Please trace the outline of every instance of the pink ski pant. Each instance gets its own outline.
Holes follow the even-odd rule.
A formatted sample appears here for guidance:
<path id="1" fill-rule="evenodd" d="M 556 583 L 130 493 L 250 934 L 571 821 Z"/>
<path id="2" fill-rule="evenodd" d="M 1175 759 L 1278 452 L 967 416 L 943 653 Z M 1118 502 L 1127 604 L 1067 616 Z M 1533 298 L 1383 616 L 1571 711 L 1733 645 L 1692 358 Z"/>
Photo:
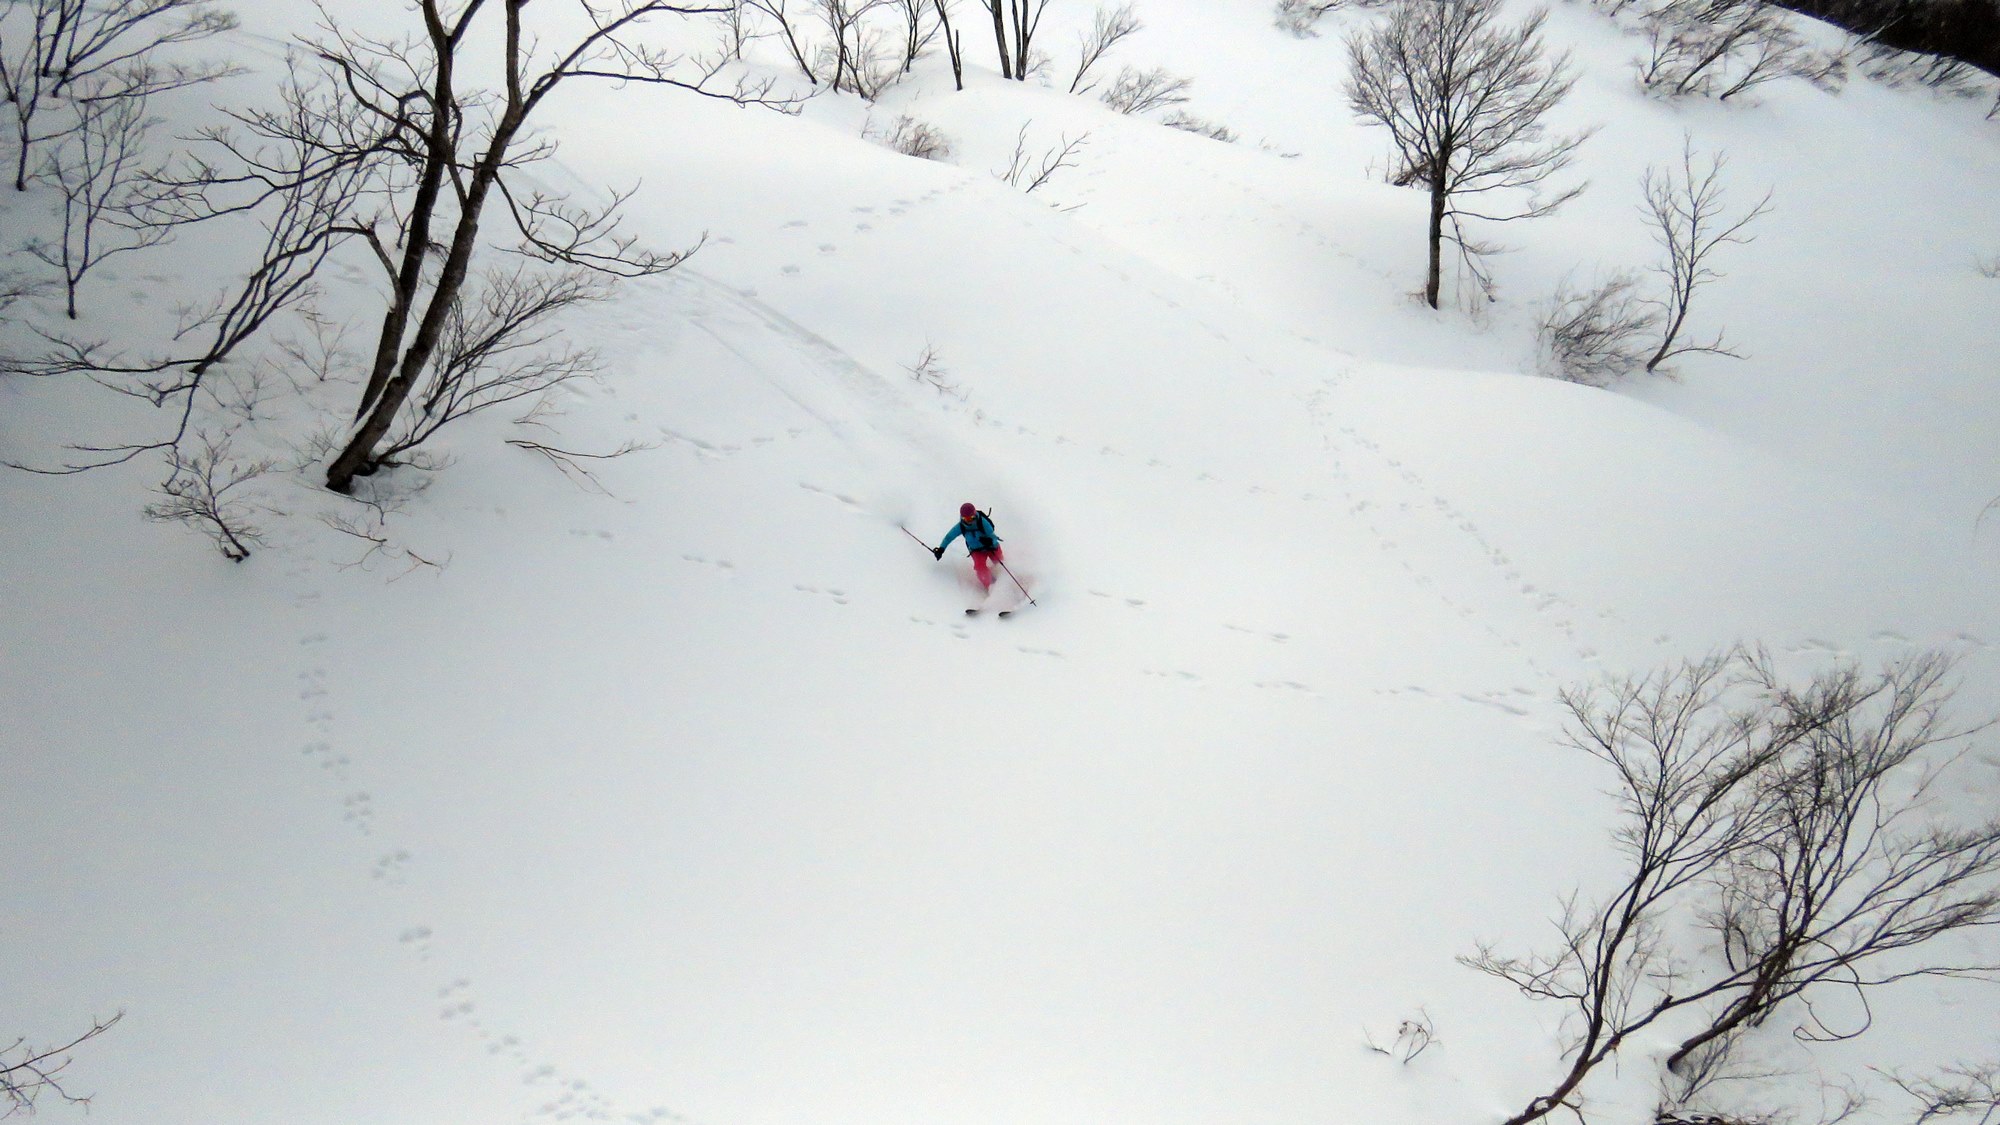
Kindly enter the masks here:
<path id="1" fill-rule="evenodd" d="M 1003 562 L 1003 555 L 1001 549 L 996 548 L 988 550 L 974 551 L 970 554 L 976 576 L 983 588 L 990 588 L 996 580 L 990 568 L 991 564 Z"/>

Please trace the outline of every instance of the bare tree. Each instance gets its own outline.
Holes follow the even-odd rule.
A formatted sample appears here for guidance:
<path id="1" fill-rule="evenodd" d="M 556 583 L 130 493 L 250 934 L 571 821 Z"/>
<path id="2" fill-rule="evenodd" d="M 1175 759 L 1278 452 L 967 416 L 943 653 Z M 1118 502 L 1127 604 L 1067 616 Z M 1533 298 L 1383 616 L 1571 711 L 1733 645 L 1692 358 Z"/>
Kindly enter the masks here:
<path id="1" fill-rule="evenodd" d="M 206 307 L 191 311 L 174 338 L 193 343 L 182 354 L 136 359 L 111 353 L 104 342 L 46 336 L 47 352 L 17 364 L 18 373 L 40 377 L 86 375 L 157 407 L 174 407 L 174 420 L 164 437 L 112 445 L 73 445 L 71 460 L 55 469 L 8 461 L 9 466 L 38 473 L 69 474 L 124 463 L 150 452 L 172 453 L 190 433 L 197 401 L 211 372 L 233 356 L 275 318 L 311 297 L 314 277 L 323 261 L 354 231 L 342 224 L 370 193 L 368 171 L 356 162 L 323 161 L 310 136 L 299 134 L 287 156 L 272 158 L 289 167 L 311 166 L 314 172 L 274 196 L 275 205 L 262 219 L 266 235 L 257 264 L 241 283 Z M 218 214 L 200 196 L 173 192 L 152 201 L 159 222 L 172 223 L 184 215 Z M 318 113 L 320 103 L 289 98 L 290 110 L 306 118 Z"/>
<path id="2" fill-rule="evenodd" d="M 1129 2 L 1114 9 L 1102 6 L 1096 10 L 1091 31 L 1079 34 L 1079 60 L 1068 91 L 1074 94 L 1088 93 L 1097 83 L 1087 81 L 1093 68 L 1123 41 L 1143 30 L 1143 25 Z"/>
<path id="3" fill-rule="evenodd" d="M 240 171 L 201 166 L 177 181 L 175 199 L 196 219 L 254 210 L 314 188 L 327 175 L 354 174 L 365 186 L 319 231 L 325 239 L 360 238 L 374 251 L 391 292 L 351 436 L 327 470 L 327 487 L 340 493 L 383 465 L 382 449 L 409 399 L 439 367 L 433 361 L 471 273 L 489 203 L 497 203 L 514 236 L 514 248 L 533 257 L 619 276 L 645 276 L 670 270 L 690 252 L 652 252 L 619 231 L 621 193 L 592 208 L 517 183 L 518 170 L 552 154 L 554 143 L 533 133 L 534 117 L 554 92 L 576 78 L 664 86 L 729 101 L 770 103 L 762 90 L 711 88 L 717 71 L 696 69 L 639 37 L 643 26 L 658 16 L 713 16 L 721 9 L 659 0 L 574 1 L 540 28 L 527 22 L 527 0 L 478 0 L 450 9 L 443 0 L 418 0 L 419 33 L 392 41 L 351 32 L 324 10 L 321 33 L 299 40 L 300 62 L 281 109 L 236 115 L 243 137 L 219 130 L 209 138 Z M 461 76 L 474 73 L 494 74 L 498 88 L 480 87 Z M 492 59 L 475 59 L 474 50 L 495 51 Z"/>
<path id="4" fill-rule="evenodd" d="M 933 0 L 895 0 L 895 8 L 902 17 L 903 28 L 901 72 L 906 76 L 943 27 L 939 9 Z"/>
<path id="5" fill-rule="evenodd" d="M 1033 60 L 1032 44 L 1050 0 L 980 0 L 992 19 L 1002 77 L 1025 81 L 1029 74 Z"/>
<path id="6" fill-rule="evenodd" d="M 1662 304 L 1663 337 L 1644 369 L 1651 373 L 1665 361 L 1684 354 L 1705 353 L 1738 357 L 1724 346 L 1721 332 L 1705 342 L 1697 343 L 1681 339 L 1694 296 L 1701 287 L 1720 276 L 1710 262 L 1719 247 L 1752 241 L 1746 230 L 1753 221 L 1771 211 L 1770 192 L 1748 210 L 1732 218 L 1726 211 L 1720 172 L 1727 162 L 1721 153 L 1698 163 L 1689 137 L 1685 139 L 1680 169 L 1650 167 L 1640 182 L 1655 241 L 1665 253 L 1665 262 L 1654 269 L 1667 288 Z"/>
<path id="7" fill-rule="evenodd" d="M 1749 678 L 1744 657 L 1734 653 L 1714 655 L 1641 680 L 1626 680 L 1561 695 L 1570 719 L 1565 742 L 1612 767 L 1619 820 L 1614 838 L 1627 866 L 1611 894 L 1594 905 L 1572 895 L 1556 923 L 1560 941 L 1553 952 L 1503 957 L 1487 946 L 1461 962 L 1516 987 L 1532 998 L 1556 1001 L 1567 1008 L 1566 1068 L 1550 1087 L 1507 1120 L 1506 1125 L 1525 1125 L 1571 1103 L 1589 1074 L 1617 1052 L 1628 1038 L 1675 1011 L 1731 988 L 1732 981 L 1709 976 L 1693 980 L 1665 947 L 1662 925 L 1680 899 L 1710 876 L 1724 860 L 1766 829 L 1755 800 L 1757 776 L 1806 732 L 1793 727 L 1783 715 L 1743 705 Z"/>
<path id="8" fill-rule="evenodd" d="M 877 11 L 900 5 L 901 0 L 812 0 L 813 11 L 826 30 L 829 40 L 822 53 L 831 70 L 830 83 L 835 91 L 850 91 L 871 99 L 894 78 L 897 72 L 886 59 L 880 30 L 870 26 L 869 17 Z"/>
<path id="9" fill-rule="evenodd" d="M 763 13 L 776 24 L 794 61 L 811 85 L 817 87 L 820 80 L 813 64 L 810 60 L 799 30 L 789 9 L 788 0 L 743 0 L 749 8 Z"/>
<path id="10" fill-rule="evenodd" d="M 489 269 L 471 291 L 462 291 L 444 324 L 421 395 L 412 396 L 375 456 L 385 464 L 426 442 L 444 426 L 493 406 L 541 395 L 564 382 L 594 376 L 600 368 L 595 351 L 554 344 L 559 335 L 550 322 L 571 307 L 608 298 L 611 289 L 604 276 L 582 268 L 540 269 L 526 263 L 507 270 Z"/>
<path id="11" fill-rule="evenodd" d="M 1944 726 L 1949 660 L 1932 653 L 1911 658 L 1870 677 L 1847 665 L 1823 671 L 1799 687 L 1783 682 L 1764 653 L 1738 649 L 1641 680 L 1562 696 L 1571 718 L 1568 742 L 1614 767 L 1619 814 L 1616 836 L 1627 867 L 1615 891 L 1596 906 L 1570 898 L 1557 925 L 1562 939 L 1555 952 L 1503 958 L 1485 947 L 1464 962 L 1533 996 L 1569 1006 L 1562 1076 L 1507 1123 L 1523 1125 L 1573 1102 L 1584 1079 L 1634 1035 L 1675 1011 L 1699 1011 L 1704 1019 L 1667 1062 L 1686 1092 L 1718 1079 L 1733 1044 L 1789 1000 L 1806 997 L 1804 1039 L 1854 1036 L 1819 1024 L 1808 995 L 1822 985 L 1865 991 L 1912 977 L 1990 975 L 2000 966 L 1916 949 L 1939 938 L 2000 919 L 2000 818 L 1958 826 L 1936 820 L 1927 798 L 1958 754 L 1941 754 L 1969 733 Z M 1695 957 L 1672 947 L 1673 924 L 1692 917 L 1715 944 L 1713 956 Z"/>
<path id="12" fill-rule="evenodd" d="M 1713 1012 L 1706 1028 L 1683 1041 L 1667 1060 L 1669 1070 L 1681 1069 L 1703 1047 L 1765 1021 L 1784 1002 L 1834 984 L 1859 991 L 1914 977 L 1989 974 L 2000 970 L 1994 963 L 1909 955 L 1917 947 L 2000 920 L 2000 817 L 1969 825 L 1949 824 L 1934 816 L 1929 802 L 1945 763 L 1935 753 L 1966 737 L 1943 724 L 1950 660 L 1931 653 L 1867 678 L 1851 666 L 1822 673 L 1805 693 L 1782 692 L 1767 663 L 1760 659 L 1756 672 L 1807 734 L 1759 773 L 1758 802 L 1771 818 L 1770 829 L 1730 854 L 1716 872 L 1714 893 L 1701 915 L 1741 987 Z M 1804 1036 L 1848 1038 L 1860 1032 L 1830 1032 L 1815 1020 Z"/>
<path id="13" fill-rule="evenodd" d="M 956 90 L 962 91 L 964 87 L 963 70 L 963 52 L 962 37 L 952 26 L 950 19 L 950 0 L 933 0 L 941 31 L 946 44 L 953 73 Z"/>
<path id="14" fill-rule="evenodd" d="M 59 1046 L 41 1047 L 30 1045 L 25 1038 L 16 1039 L 9 1047 L 0 1050 L 0 1118 L 33 1113 L 42 1097 L 51 1095 L 61 1102 L 88 1107 L 90 1097 L 72 1093 L 64 1084 L 64 1072 L 70 1064 L 72 1051 L 107 1031 L 122 1019 L 122 1013 L 107 1020 L 94 1020 L 88 1030 Z"/>
<path id="15" fill-rule="evenodd" d="M 157 244 L 168 236 L 169 228 L 139 222 L 134 214 L 152 120 L 147 114 L 147 98 L 121 97 L 104 100 L 83 100 L 77 104 L 79 119 L 74 129 L 57 138 L 48 160 L 49 176 L 61 194 L 63 223 L 59 237 L 51 243 L 30 243 L 29 254 L 62 272 L 66 293 L 67 318 L 77 319 L 77 292 L 82 281 L 94 267 L 115 256 Z"/>
<path id="16" fill-rule="evenodd" d="M 24 191 L 33 165 L 30 157 L 38 144 L 69 132 L 76 122 L 64 122 L 51 130 L 36 121 L 50 105 L 79 99 L 98 102 L 116 98 L 136 98 L 214 79 L 232 70 L 224 65 L 161 61 L 163 49 L 210 38 L 236 27 L 236 20 L 209 0 L 12 0 L 0 13 L 0 93 L 11 109 L 17 146 L 14 187 Z"/>
<path id="17" fill-rule="evenodd" d="M 1488 284 L 1477 259 L 1492 248 L 1470 242 L 1462 225 L 1468 219 L 1502 222 L 1546 216 L 1581 192 L 1581 185 L 1544 197 L 1542 186 L 1570 163 L 1575 149 L 1589 134 L 1549 135 L 1541 119 L 1568 94 L 1574 83 L 1567 53 L 1549 56 L 1539 34 L 1547 12 L 1538 11 L 1514 28 L 1494 28 L 1498 0 L 1398 0 L 1384 23 L 1347 39 L 1350 64 L 1347 92 L 1350 107 L 1364 119 L 1387 128 L 1400 161 L 1395 182 L 1424 185 L 1430 196 L 1425 300 L 1438 308 L 1443 243 L 1448 236 L 1483 285 Z M 1507 208 L 1485 202 L 1493 197 L 1526 194 L 1521 206 Z"/>

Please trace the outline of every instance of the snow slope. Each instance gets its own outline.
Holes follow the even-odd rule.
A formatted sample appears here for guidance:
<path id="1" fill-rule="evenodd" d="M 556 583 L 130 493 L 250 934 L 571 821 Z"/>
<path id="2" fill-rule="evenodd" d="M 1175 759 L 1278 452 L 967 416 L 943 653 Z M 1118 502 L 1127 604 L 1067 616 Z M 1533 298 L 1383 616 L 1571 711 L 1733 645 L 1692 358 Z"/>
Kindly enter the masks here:
<path id="1" fill-rule="evenodd" d="M 1479 1120 L 1517 1108 L 1554 1064 L 1544 1013 L 1451 962 L 1480 939 L 1537 942 L 1558 895 L 1609 871 L 1601 776 L 1557 744 L 1559 688 L 1755 639 L 1802 673 L 1842 654 L 1870 662 L 1937 645 L 1962 654 L 1967 712 L 1995 709 L 1994 543 L 1973 528 L 1991 481 L 1999 289 L 1958 253 L 2000 244 L 1989 196 L 2000 136 L 1971 106 L 1857 85 L 1841 96 L 1784 88 L 1754 107 L 1655 106 L 1624 86 L 1625 41 L 1586 11 L 1562 9 L 1551 26 L 1589 68 L 1572 113 L 1605 126 L 1582 160 L 1599 186 L 1500 265 L 1504 299 L 1478 320 L 1416 308 L 1421 201 L 1369 178 L 1382 146 L 1339 108 L 1339 38 L 1286 39 L 1250 0 L 1149 0 L 1132 55 L 1195 75 L 1197 106 L 1253 140 L 1229 147 L 977 72 L 961 95 L 934 73 L 873 107 L 824 98 L 795 119 L 639 91 L 563 104 L 564 174 L 580 185 L 644 183 L 633 225 L 663 244 L 712 239 L 687 267 L 578 317 L 572 331 L 612 360 L 605 383 L 570 394 L 558 425 L 567 448 L 658 445 L 598 468 L 600 495 L 514 448 L 501 416 L 448 435 L 454 462 L 391 519 L 400 556 L 325 529 L 309 472 L 272 491 L 271 547 L 238 568 L 133 513 L 143 474 L 0 479 L 9 606 L 1 683 L 14 906 L 0 932 L 9 1015 L 46 1038 L 94 1013 L 128 1013 L 74 1065 L 96 1121 L 157 1123 L 577 1120 L 887 1123 Z M 1781 209 L 1710 299 L 1754 358 L 1613 394 L 1526 376 L 1534 302 L 1569 268 L 1647 252 L 1631 211 L 1638 168 L 1677 149 L 1683 129 L 1732 155 L 1732 185 L 1772 185 Z M 1866 1051 L 1820 1055 L 1831 1070 L 1976 1054 L 1993 1001 L 1918 985 L 1880 1011 Z M 989 505 L 1037 605 L 1006 621 L 960 614 L 972 594 L 963 558 L 934 563 L 898 527 L 935 544 L 962 499 Z M 1088 132 L 1080 166 L 1030 198 L 994 180 L 1024 123 L 1039 144 Z M 0 445 L 31 448 L 64 425 L 62 392 L 0 384 Z M 901 158 L 859 134 L 909 112 L 958 142 L 955 165 Z M 1422 1010 L 1443 1042 L 1407 1068 L 1365 1049 Z M 1598 1095 L 1624 1121 L 1651 1105 L 1638 1065 Z M 930 346 L 958 393 L 942 393 L 905 370 Z M 1963 800 L 1991 807 L 1992 757 L 1971 761 Z"/>

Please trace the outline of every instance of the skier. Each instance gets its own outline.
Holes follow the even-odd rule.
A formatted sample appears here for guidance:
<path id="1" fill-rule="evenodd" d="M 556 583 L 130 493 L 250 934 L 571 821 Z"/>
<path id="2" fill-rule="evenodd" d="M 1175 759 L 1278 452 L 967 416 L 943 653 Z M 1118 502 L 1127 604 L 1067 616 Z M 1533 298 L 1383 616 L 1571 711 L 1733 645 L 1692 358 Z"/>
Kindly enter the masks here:
<path id="1" fill-rule="evenodd" d="M 941 559 L 945 549 L 954 539 L 963 538 L 973 563 L 975 574 L 982 587 L 989 592 L 996 580 L 990 568 L 994 563 L 1004 563 L 999 537 L 989 516 L 981 512 L 969 501 L 960 507 L 960 521 L 951 528 L 942 541 L 932 552 L 935 558 Z"/>

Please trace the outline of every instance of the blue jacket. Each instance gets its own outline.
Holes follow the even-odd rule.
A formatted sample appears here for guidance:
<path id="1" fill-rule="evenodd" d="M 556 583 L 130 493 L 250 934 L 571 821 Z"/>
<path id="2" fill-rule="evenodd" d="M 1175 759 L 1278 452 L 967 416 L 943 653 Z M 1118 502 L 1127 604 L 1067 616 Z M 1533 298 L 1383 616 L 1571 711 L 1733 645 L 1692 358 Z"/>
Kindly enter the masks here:
<path id="1" fill-rule="evenodd" d="M 996 549 L 1001 541 L 996 534 L 992 521 L 983 513 L 978 513 L 970 526 L 963 520 L 953 526 L 939 545 L 940 552 L 955 539 L 963 537 L 969 552 Z"/>

